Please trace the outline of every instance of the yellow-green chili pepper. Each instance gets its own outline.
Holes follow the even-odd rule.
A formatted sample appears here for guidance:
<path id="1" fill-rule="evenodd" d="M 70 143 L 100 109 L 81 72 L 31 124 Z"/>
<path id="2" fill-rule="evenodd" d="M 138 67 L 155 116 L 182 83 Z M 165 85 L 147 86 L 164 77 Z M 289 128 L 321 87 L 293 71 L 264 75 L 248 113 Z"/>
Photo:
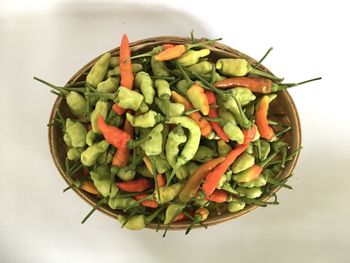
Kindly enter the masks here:
<path id="1" fill-rule="evenodd" d="M 97 134 L 92 131 L 94 130 L 90 129 L 87 133 L 86 138 L 86 143 L 88 146 L 92 146 L 93 145 L 95 140 L 97 136 Z"/>
<path id="2" fill-rule="evenodd" d="M 112 68 L 113 68 L 119 65 L 120 64 L 120 60 L 119 56 L 113 56 L 110 58 L 109 67 Z"/>
<path id="3" fill-rule="evenodd" d="M 119 85 L 119 79 L 110 77 L 106 80 L 101 82 L 97 85 L 97 91 L 102 92 L 110 92 L 108 93 L 114 92 L 116 91 Z"/>
<path id="4" fill-rule="evenodd" d="M 65 143 L 68 147 L 72 147 L 72 144 L 70 139 L 68 135 L 65 133 L 63 137 L 63 139 Z"/>
<path id="5" fill-rule="evenodd" d="M 80 159 L 81 154 L 83 150 L 84 149 L 78 148 L 70 148 L 67 152 L 67 159 L 73 161 L 81 160 Z"/>
<path id="6" fill-rule="evenodd" d="M 86 143 L 86 138 L 87 132 L 85 127 L 82 123 L 78 122 L 75 122 L 68 118 L 66 121 L 66 125 L 65 130 L 70 142 L 72 147 L 84 147 Z"/>
<path id="7" fill-rule="evenodd" d="M 156 60 L 154 56 L 152 56 L 151 61 L 151 65 L 152 71 L 154 76 L 161 77 L 166 77 L 170 76 L 169 69 L 168 70 L 164 62 L 158 61 Z"/>
<path id="8" fill-rule="evenodd" d="M 157 172 L 162 174 L 169 170 L 170 170 L 171 167 L 170 166 L 166 159 L 164 158 L 160 155 L 159 155 L 155 157 L 155 163 Z M 162 139 L 163 141 L 163 138 Z"/>
<path id="9" fill-rule="evenodd" d="M 207 61 L 203 61 L 186 68 L 191 72 L 193 72 L 201 74 L 207 74 L 211 72 L 214 65 L 211 63 Z"/>
<path id="10" fill-rule="evenodd" d="M 158 124 L 158 125 L 154 127 L 148 135 L 151 139 L 141 144 L 141 147 L 144 151 L 147 157 L 148 156 L 154 156 L 159 155 L 162 151 L 162 141 L 163 137 L 162 136 L 163 124 Z"/>
<path id="11" fill-rule="evenodd" d="M 226 143 L 222 140 L 218 140 L 217 143 L 218 152 L 219 156 L 227 156 L 227 155 L 232 149 L 230 145 Z"/>
<path id="12" fill-rule="evenodd" d="M 93 86 L 93 87 L 97 87 L 98 84 L 103 80 L 106 75 L 109 66 L 111 55 L 111 53 L 106 53 L 100 57 L 96 62 L 89 72 L 86 78 L 86 82 Z"/>
<path id="13" fill-rule="evenodd" d="M 86 112 L 87 108 L 87 100 L 81 95 L 78 92 L 72 91 L 66 96 L 66 102 L 73 114 L 79 117 L 83 116 Z"/>
<path id="14" fill-rule="evenodd" d="M 183 104 L 179 103 L 175 103 L 169 102 L 168 111 L 167 113 L 166 104 L 166 103 L 156 97 L 154 100 L 156 104 L 160 110 L 164 115 L 169 115 L 169 117 L 173 117 L 180 116 L 184 113 L 185 109 L 185 107 Z"/>
<path id="15" fill-rule="evenodd" d="M 140 174 L 145 177 L 149 178 L 153 178 L 153 176 L 146 166 L 145 165 L 141 165 L 137 167 L 136 170 L 137 173 Z"/>
<path id="16" fill-rule="evenodd" d="M 260 187 L 266 185 L 267 182 L 264 175 L 262 174 L 261 174 L 258 179 L 255 180 L 250 182 L 241 183 L 237 183 L 238 186 L 247 188 Z"/>
<path id="17" fill-rule="evenodd" d="M 169 132 L 165 147 L 165 152 L 166 158 L 171 167 L 174 169 L 176 164 L 177 158 L 179 154 L 179 146 L 186 142 L 187 138 L 187 137 L 183 129 L 179 125 Z"/>
<path id="18" fill-rule="evenodd" d="M 111 152 L 105 152 L 103 153 L 98 157 L 97 162 L 98 164 L 105 165 L 110 164 L 112 162 L 113 156 Z"/>
<path id="19" fill-rule="evenodd" d="M 109 207 L 113 209 L 125 209 L 135 204 L 136 202 L 136 200 L 131 197 L 125 197 L 121 198 L 117 195 L 112 198 L 109 198 L 108 203 Z"/>
<path id="20" fill-rule="evenodd" d="M 251 155 L 247 153 L 243 153 L 237 158 L 231 166 L 231 169 L 234 174 L 235 172 L 235 174 L 247 169 L 254 165 L 255 161 L 255 158 Z"/>
<path id="21" fill-rule="evenodd" d="M 117 175 L 120 179 L 124 181 L 128 181 L 132 180 L 135 176 L 136 175 L 136 171 L 130 167 L 126 166 L 127 167 L 123 167 L 118 171 Z"/>
<path id="22" fill-rule="evenodd" d="M 120 215 L 118 215 L 118 221 L 123 224 L 126 224 L 123 226 L 127 229 L 132 230 L 140 230 L 146 227 L 146 218 L 144 215 L 140 214 L 139 215 L 135 215 L 130 218 L 126 223 L 125 222 L 126 220 L 124 216 Z"/>
<path id="23" fill-rule="evenodd" d="M 215 153 L 213 149 L 209 147 L 204 145 L 200 145 L 197 151 L 192 159 L 192 160 L 202 162 L 206 162 L 214 158 L 215 157 Z"/>
<path id="24" fill-rule="evenodd" d="M 132 126 L 135 127 L 148 128 L 153 127 L 158 123 L 164 120 L 164 117 L 156 112 L 152 110 L 147 111 L 149 112 L 136 116 L 134 116 L 129 113 L 126 113 L 126 117 Z"/>
<path id="25" fill-rule="evenodd" d="M 188 171 L 185 165 L 180 166 L 176 171 L 175 174 L 177 178 L 181 181 L 187 178 L 189 175 Z"/>
<path id="26" fill-rule="evenodd" d="M 115 77 L 120 75 L 120 69 L 119 65 L 110 70 L 108 70 L 107 75 L 107 77 Z M 141 71 L 142 69 L 143 71 L 143 67 L 142 64 L 134 63 L 132 65 L 132 71 L 133 73 L 137 73 Z"/>
<path id="27" fill-rule="evenodd" d="M 100 166 L 95 170 L 90 172 L 91 179 L 92 179 L 96 188 L 101 194 L 101 195 L 105 197 L 109 196 L 112 198 L 118 193 L 118 189 L 115 184 L 114 185 L 111 181 L 110 175 L 110 171 L 109 167 L 105 166 Z"/>
<path id="28" fill-rule="evenodd" d="M 179 80 L 181 81 L 177 82 L 176 86 L 177 90 L 179 90 L 182 95 L 187 96 L 187 91 L 190 85 L 187 81 L 188 80 L 182 79 L 184 80 Z"/>
<path id="29" fill-rule="evenodd" d="M 183 186 L 181 183 L 176 183 L 166 187 L 159 187 L 160 199 L 162 201 L 159 201 L 158 194 L 156 193 L 154 193 L 154 198 L 155 196 L 156 201 L 162 204 L 169 202 L 175 199 L 179 194 Z"/>
<path id="30" fill-rule="evenodd" d="M 191 161 L 189 162 L 185 165 L 189 175 L 190 177 L 198 167 L 199 165 L 194 162 Z"/>
<path id="31" fill-rule="evenodd" d="M 244 76 L 248 74 L 253 74 L 266 77 L 275 80 L 282 80 L 266 72 L 253 68 L 249 62 L 245 59 L 224 58 L 222 59 L 217 60 L 216 65 L 216 69 L 220 70 L 223 74 L 231 76 Z"/>
<path id="32" fill-rule="evenodd" d="M 108 106 L 109 106 L 108 102 L 107 102 L 103 100 L 99 100 L 96 104 L 94 111 L 91 114 L 90 118 L 93 132 L 98 134 L 101 133 L 98 127 L 97 121 L 99 116 L 101 115 L 103 118 L 104 119 L 106 118 L 108 111 Z"/>
<path id="33" fill-rule="evenodd" d="M 176 204 L 170 204 L 167 208 L 165 215 L 164 225 L 165 224 L 170 224 L 180 213 L 184 208 L 185 207 L 184 205 Z"/>
<path id="34" fill-rule="evenodd" d="M 227 210 L 231 213 L 237 212 L 243 209 L 244 209 L 245 205 L 245 203 L 240 201 L 237 199 L 233 199 L 227 206 Z"/>
<path id="35" fill-rule="evenodd" d="M 261 153 L 260 160 L 263 161 L 267 158 L 270 152 L 271 146 L 270 148 L 270 143 L 265 140 L 261 139 L 260 142 Z"/>
<path id="36" fill-rule="evenodd" d="M 143 71 L 141 71 L 137 73 L 135 79 L 135 83 L 136 87 L 140 88 L 142 95 L 143 93 L 144 99 L 146 104 L 152 104 L 155 95 L 155 91 L 153 86 L 153 82 L 149 74 Z"/>
<path id="37" fill-rule="evenodd" d="M 143 95 L 142 95 L 136 91 L 120 86 L 117 91 L 118 93 L 117 97 L 115 101 L 119 106 L 125 109 L 131 109 L 135 111 L 139 110 L 140 107 L 144 99 Z"/>
<path id="38" fill-rule="evenodd" d="M 81 161 L 83 165 L 87 166 L 91 166 L 95 164 L 99 156 L 107 150 L 109 146 L 109 143 L 105 140 L 102 141 L 91 146 L 82 152 L 81 157 Z"/>
<path id="39" fill-rule="evenodd" d="M 227 122 L 223 127 L 223 130 L 230 140 L 235 141 L 240 144 L 242 144 L 244 140 L 244 135 L 241 129 L 236 125 L 231 122 Z"/>
<path id="40" fill-rule="evenodd" d="M 243 187 L 237 187 L 236 190 L 238 191 L 239 195 L 240 196 L 244 196 L 252 199 L 260 197 L 262 194 L 263 193 L 260 187 L 247 188 Z"/>
<path id="41" fill-rule="evenodd" d="M 197 63 L 198 63 L 199 59 L 207 56 L 210 54 L 210 50 L 208 49 L 202 49 L 200 50 L 189 50 L 184 53 L 181 57 L 177 59 L 180 65 L 186 67 L 191 66 Z"/>

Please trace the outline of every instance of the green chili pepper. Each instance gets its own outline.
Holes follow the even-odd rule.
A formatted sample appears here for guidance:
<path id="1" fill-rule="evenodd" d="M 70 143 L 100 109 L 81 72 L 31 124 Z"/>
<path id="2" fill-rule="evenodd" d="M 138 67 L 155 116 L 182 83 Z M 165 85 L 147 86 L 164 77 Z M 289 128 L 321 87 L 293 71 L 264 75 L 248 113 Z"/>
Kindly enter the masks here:
<path id="1" fill-rule="evenodd" d="M 159 187 L 160 199 L 162 201 L 159 201 L 158 194 L 154 192 L 154 196 L 155 200 L 161 204 L 163 204 L 171 201 L 175 199 L 179 194 L 183 186 L 181 183 L 176 183 L 166 187 Z"/>
<path id="2" fill-rule="evenodd" d="M 92 131 L 94 130 L 90 129 L 87 133 L 86 138 L 86 143 L 88 146 L 92 146 L 93 145 L 95 140 L 97 136 L 97 134 Z"/>
<path id="3" fill-rule="evenodd" d="M 98 84 L 103 80 L 106 75 L 108 69 L 111 56 L 111 53 L 106 53 L 99 58 L 91 69 L 86 77 L 86 82 L 93 86 L 93 87 L 97 87 Z"/>
<path id="4" fill-rule="evenodd" d="M 152 110 L 149 110 L 148 112 L 141 115 L 136 116 L 136 117 L 130 114 L 131 113 L 126 113 L 126 117 L 132 126 L 135 127 L 148 128 L 153 127 L 158 123 L 164 120 L 164 117 L 156 112 Z"/>
<path id="5" fill-rule="evenodd" d="M 214 65 L 211 63 L 207 61 L 202 61 L 189 67 L 186 69 L 189 70 L 192 74 L 193 72 L 197 73 L 202 74 L 207 74 L 211 72 Z"/>
<path id="6" fill-rule="evenodd" d="M 185 165 L 180 166 L 176 171 L 175 174 L 177 178 L 181 181 L 187 178 L 189 175 L 188 171 Z"/>
<path id="7" fill-rule="evenodd" d="M 140 230 L 146 227 L 146 219 L 145 215 L 141 214 L 140 214 L 132 216 L 125 224 L 125 222 L 126 220 L 124 216 L 120 215 L 118 215 L 118 221 L 123 224 L 126 229 L 133 230 Z"/>
<path id="8" fill-rule="evenodd" d="M 227 210 L 231 213 L 237 212 L 241 210 L 245 207 L 245 203 L 240 201 L 237 199 L 233 199 L 227 206 Z"/>
<path id="9" fill-rule="evenodd" d="M 228 154 L 232 149 L 230 145 L 226 143 L 222 140 L 218 140 L 217 142 L 218 152 L 219 156 L 227 156 Z"/>
<path id="10" fill-rule="evenodd" d="M 222 189 L 222 187 L 226 182 L 230 182 L 232 178 L 232 171 L 228 170 L 227 173 L 226 171 L 224 175 L 223 175 L 218 183 L 218 184 L 217 188 Z"/>
<path id="11" fill-rule="evenodd" d="M 198 63 L 199 59 L 207 56 L 210 54 L 210 50 L 208 49 L 203 49 L 199 50 L 189 50 L 184 53 L 181 57 L 177 59 L 178 63 L 182 66 L 186 67 L 191 66 L 197 63 Z"/>
<path id="12" fill-rule="evenodd" d="M 260 187 L 247 188 L 243 187 L 237 187 L 236 190 L 238 191 L 239 195 L 240 196 L 244 196 L 252 199 L 260 197 L 262 194 L 263 193 Z"/>
<path id="13" fill-rule="evenodd" d="M 133 90 L 131 90 L 122 86 L 121 85 L 118 89 L 118 94 L 116 103 L 121 107 L 125 109 L 131 109 L 135 111 L 139 110 L 140 107 L 144 99 L 143 95 Z"/>
<path id="14" fill-rule="evenodd" d="M 66 102 L 73 114 L 79 117 L 84 116 L 85 112 L 86 114 L 87 106 L 87 101 L 83 96 L 76 92 L 75 91 L 71 91 L 66 97 Z"/>
<path id="15" fill-rule="evenodd" d="M 109 198 L 108 203 L 109 207 L 113 209 L 125 209 L 129 207 L 134 205 L 136 202 L 134 198 L 130 197 L 124 197 L 122 198 L 117 195 L 112 198 Z"/>
<path id="16" fill-rule="evenodd" d="M 65 133 L 63 137 L 63 139 L 65 143 L 68 147 L 72 147 L 72 144 L 69 136 L 67 136 L 69 135 Z"/>
<path id="17" fill-rule="evenodd" d="M 67 152 L 67 159 L 73 161 L 81 160 L 80 159 L 81 154 L 83 150 L 84 149 L 78 148 L 70 148 Z"/>
<path id="18" fill-rule="evenodd" d="M 135 176 L 136 175 L 136 171 L 130 167 L 126 166 L 124 167 L 123 167 L 118 171 L 117 176 L 124 181 L 128 181 L 132 180 Z"/>
<path id="19" fill-rule="evenodd" d="M 215 157 L 215 153 L 213 149 L 209 148 L 208 146 L 200 145 L 197 151 L 192 159 L 192 160 L 202 162 L 206 162 L 212 159 Z"/>
<path id="20" fill-rule="evenodd" d="M 265 140 L 261 139 L 260 142 L 261 153 L 260 160 L 263 161 L 267 158 L 270 152 L 270 143 Z M 276 149 L 275 151 L 277 151 Z"/>
<path id="21" fill-rule="evenodd" d="M 184 205 L 176 204 L 170 204 L 167 208 L 165 215 L 165 217 L 164 224 L 168 224 L 172 223 L 174 219 L 178 216 L 185 207 Z"/>
<path id="22" fill-rule="evenodd" d="M 183 79 L 184 80 L 179 80 L 181 81 L 177 82 L 176 87 L 179 92 L 186 97 L 187 97 L 187 91 L 190 85 L 187 80 Z"/>
<path id="23" fill-rule="evenodd" d="M 166 66 L 164 62 L 158 61 L 156 60 L 154 56 L 152 56 L 151 61 L 151 65 L 152 71 L 154 76 L 161 77 L 166 77 L 170 76 L 169 70 Z"/>
<path id="24" fill-rule="evenodd" d="M 155 86 L 157 90 L 158 97 L 163 100 L 168 99 L 169 99 L 171 95 L 171 91 L 170 86 L 168 82 L 168 81 L 162 79 L 159 79 L 155 80 Z"/>
<path id="25" fill-rule="evenodd" d="M 114 92 L 116 91 L 118 86 L 119 86 L 119 78 L 113 78 L 109 77 L 107 80 L 100 82 L 97 86 L 96 90 L 100 92 Z"/>
<path id="26" fill-rule="evenodd" d="M 254 165 L 255 161 L 255 158 L 251 155 L 247 153 L 244 153 L 238 157 L 234 162 L 231 167 L 232 172 L 235 173 L 235 174 L 247 169 Z"/>
<path id="27" fill-rule="evenodd" d="M 164 158 L 160 155 L 159 155 L 155 157 L 155 163 L 157 172 L 162 174 L 169 170 L 170 170 L 171 167 L 170 166 L 165 158 L 164 156 Z M 162 139 L 163 141 L 163 138 Z"/>
<path id="28" fill-rule="evenodd" d="M 99 116 L 101 115 L 104 119 L 106 118 L 108 111 L 108 106 L 109 106 L 108 102 L 101 100 L 99 100 L 96 104 L 94 111 L 92 113 L 90 118 L 93 132 L 96 133 L 101 133 L 98 127 L 97 121 Z"/>
<path id="29" fill-rule="evenodd" d="M 70 142 L 72 147 L 84 147 L 86 143 L 86 138 L 87 132 L 85 127 L 82 123 L 78 122 L 75 122 L 68 118 L 66 121 L 66 125 L 65 130 Z"/>
<path id="30" fill-rule="evenodd" d="M 100 166 L 95 170 L 90 172 L 91 178 L 92 179 L 97 190 L 105 197 L 109 196 L 112 198 L 118 193 L 118 189 L 115 184 L 112 183 L 110 177 L 110 169 L 106 166 Z"/>
<path id="31" fill-rule="evenodd" d="M 105 140 L 88 147 L 87 149 L 82 152 L 81 157 L 81 161 L 83 165 L 87 166 L 91 166 L 95 164 L 99 156 L 107 150 L 109 146 L 109 143 Z"/>
<path id="32" fill-rule="evenodd" d="M 254 153 L 253 150 L 253 145 L 251 144 L 249 144 L 247 149 L 246 152 L 247 153 L 252 155 Z"/>
<path id="33" fill-rule="evenodd" d="M 140 174 L 145 177 L 149 178 L 153 178 L 153 176 L 150 172 L 145 165 L 141 165 L 136 168 L 136 172 Z"/>
<path id="34" fill-rule="evenodd" d="M 99 157 L 98 156 L 97 163 L 102 165 L 106 165 L 111 163 L 113 158 L 113 154 L 110 152 L 106 152 L 102 153 Z"/>
<path id="35" fill-rule="evenodd" d="M 152 138 L 142 144 L 141 145 L 141 146 L 147 156 L 152 156 L 159 155 L 162 151 L 162 136 L 163 124 L 158 124 L 158 125 L 154 127 L 151 131 L 148 136 Z"/>
<path id="36" fill-rule="evenodd" d="M 283 80 L 280 78 L 278 78 L 266 72 L 258 70 L 252 67 L 249 62 L 245 59 L 244 59 L 223 58 L 225 59 L 221 59 L 217 60 L 216 64 L 216 68 L 222 72 L 223 74 L 231 76 L 238 76 L 236 77 L 248 75 L 248 73 L 266 77 L 275 80 Z"/>
<path id="37" fill-rule="evenodd" d="M 155 91 L 153 86 L 153 82 L 149 74 L 143 71 L 141 71 L 137 73 L 135 79 L 135 83 L 136 87 L 140 88 L 142 94 L 144 95 L 146 105 L 147 104 L 152 104 L 155 95 Z"/>
<path id="38" fill-rule="evenodd" d="M 110 70 L 108 70 L 107 75 L 107 77 L 114 77 L 120 75 L 120 69 L 119 65 Z M 141 71 L 142 69 L 143 71 L 143 67 L 142 64 L 134 63 L 132 65 L 132 71 L 133 73 L 137 73 Z"/>
<path id="39" fill-rule="evenodd" d="M 223 130 L 230 140 L 235 141 L 240 144 L 242 144 L 244 140 L 244 135 L 241 129 L 236 125 L 231 122 L 227 122 L 223 127 Z"/>
<path id="40" fill-rule="evenodd" d="M 192 161 L 191 161 L 186 164 L 186 168 L 188 172 L 189 176 L 191 176 L 198 167 L 199 165 Z"/>
<path id="41" fill-rule="evenodd" d="M 226 122 L 230 122 L 236 125 L 236 120 L 233 114 L 229 111 L 224 108 L 226 107 L 220 106 L 218 112 L 219 117 L 224 121 Z M 218 104 L 221 104 L 219 101 Z"/>

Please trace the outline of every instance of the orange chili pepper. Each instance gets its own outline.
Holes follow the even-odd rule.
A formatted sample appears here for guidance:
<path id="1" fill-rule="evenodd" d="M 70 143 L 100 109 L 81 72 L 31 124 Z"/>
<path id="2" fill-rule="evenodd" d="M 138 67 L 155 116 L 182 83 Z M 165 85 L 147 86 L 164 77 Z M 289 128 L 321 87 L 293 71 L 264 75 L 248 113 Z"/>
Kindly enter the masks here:
<path id="1" fill-rule="evenodd" d="M 205 197 L 205 200 L 212 201 L 218 203 L 222 203 L 227 201 L 228 195 L 226 191 L 222 190 L 216 190 L 210 195 Z"/>
<path id="2" fill-rule="evenodd" d="M 127 165 L 129 156 L 130 154 L 130 149 L 126 147 L 127 148 L 123 148 L 117 149 L 116 153 L 114 155 L 112 162 L 113 165 L 121 168 Z M 133 135 L 133 127 L 127 119 L 125 119 L 123 130 L 130 135 L 131 139 Z"/>
<path id="3" fill-rule="evenodd" d="M 225 157 L 219 157 L 215 159 L 213 159 L 202 165 L 197 168 L 190 177 L 187 181 L 184 187 L 180 193 L 179 195 L 179 199 L 183 202 L 185 202 L 189 200 L 192 196 L 194 196 L 198 189 L 202 180 L 203 180 L 208 173 L 225 160 Z"/>
<path id="4" fill-rule="evenodd" d="M 143 206 L 151 208 L 156 208 L 160 205 L 154 200 L 145 200 L 140 203 Z M 136 195 L 135 198 L 136 200 L 140 200 L 150 195 L 146 194 L 138 194 L 140 195 Z"/>
<path id="5" fill-rule="evenodd" d="M 80 188 L 87 192 L 97 196 L 101 195 L 96 188 L 94 184 L 90 181 L 83 181 L 80 186 Z"/>
<path id="6" fill-rule="evenodd" d="M 171 60 L 177 58 L 181 56 L 186 52 L 186 48 L 185 45 L 183 45 L 179 44 L 181 45 L 176 45 L 172 47 L 170 47 L 164 50 L 156 55 L 155 58 L 158 61 L 164 61 Z"/>
<path id="7" fill-rule="evenodd" d="M 163 46 L 163 50 L 165 50 L 171 48 L 175 46 L 174 44 L 163 44 L 162 48 Z"/>
<path id="8" fill-rule="evenodd" d="M 273 130 L 269 125 L 268 121 L 267 116 L 269 105 L 269 98 L 267 95 L 263 96 L 258 104 L 255 115 L 255 120 L 261 137 L 270 141 L 274 139 L 275 138 L 275 134 Z"/>
<path id="9" fill-rule="evenodd" d="M 102 133 L 105 139 L 117 149 L 121 148 L 125 148 L 127 147 L 127 143 L 131 140 L 131 136 L 129 134 L 122 130 L 116 127 L 106 124 L 101 114 L 98 118 L 98 127 L 99 129 Z"/>
<path id="10" fill-rule="evenodd" d="M 242 144 L 249 144 L 254 138 L 256 134 L 257 130 L 256 126 L 254 124 L 251 129 L 248 130 L 242 129 L 242 131 L 244 135 L 244 140 Z"/>
<path id="11" fill-rule="evenodd" d="M 239 145 L 234 149 L 230 152 L 229 152 L 224 161 L 219 164 L 219 165 L 215 167 L 215 169 L 208 174 L 207 175 L 204 183 L 202 187 L 206 195 L 209 196 L 213 193 L 217 186 L 221 178 L 229 167 L 236 159 L 237 157 L 247 149 L 248 145 L 244 144 L 240 145 Z"/>
<path id="12" fill-rule="evenodd" d="M 132 71 L 132 65 L 130 57 L 131 57 L 131 53 L 129 45 L 129 41 L 127 36 L 125 33 L 122 37 L 120 48 L 120 66 L 119 64 L 120 70 L 120 82 L 121 86 L 123 86 L 129 89 L 133 89 L 133 85 L 134 77 Z"/>
<path id="13" fill-rule="evenodd" d="M 124 114 L 126 110 L 122 108 L 117 104 L 113 104 L 112 106 L 112 110 L 118 115 L 122 115 Z"/>

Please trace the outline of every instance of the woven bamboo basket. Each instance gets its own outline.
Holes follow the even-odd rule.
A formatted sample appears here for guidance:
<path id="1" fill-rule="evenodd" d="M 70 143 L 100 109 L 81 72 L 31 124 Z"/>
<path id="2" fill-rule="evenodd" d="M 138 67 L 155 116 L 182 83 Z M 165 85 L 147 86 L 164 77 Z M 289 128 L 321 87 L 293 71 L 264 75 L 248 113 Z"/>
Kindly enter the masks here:
<path id="1" fill-rule="evenodd" d="M 278 98 L 271 103 L 270 110 L 273 113 L 285 116 L 274 118 L 278 121 L 290 125 L 292 128 L 290 132 L 284 135 L 283 139 L 291 145 L 291 151 L 298 149 L 301 145 L 301 129 L 297 109 L 291 97 L 287 91 L 283 90 L 278 92 Z M 70 185 L 70 179 L 65 172 L 65 161 L 67 149 L 63 140 L 63 135 L 61 129 L 56 126 L 49 126 L 48 131 L 49 145 L 53 160 L 59 172 L 66 182 Z M 190 39 L 176 36 L 163 36 L 159 37 L 154 37 L 141 40 L 130 43 L 132 55 L 149 51 L 154 47 L 167 43 L 178 44 L 190 43 Z M 216 60 L 219 58 L 246 58 L 253 66 L 258 62 L 247 55 L 228 46 L 220 43 L 216 43 L 208 46 L 211 51 L 209 60 Z M 204 223 L 208 226 L 217 224 L 237 218 L 259 207 L 255 205 L 247 205 L 244 209 L 235 213 L 229 213 L 223 210 L 221 214 L 210 215 Z M 58 110 L 66 117 L 71 116 L 66 102 L 62 98 L 58 97 L 53 105 L 50 117 L 50 123 L 55 118 Z M 67 83 L 72 83 L 83 80 L 87 73 L 99 57 L 97 57 L 88 63 L 76 72 Z M 297 162 L 299 153 L 293 159 L 287 163 L 285 167 L 277 177 L 281 180 L 290 177 Z M 96 197 L 80 189 L 72 188 L 80 197 L 94 207 L 97 201 Z M 107 206 L 101 206 L 98 210 L 114 218 L 122 212 L 111 209 Z M 169 230 L 175 230 L 186 229 L 190 223 L 188 220 L 170 225 Z M 163 229 L 167 226 L 150 223 L 146 227 Z M 119 47 L 109 51 L 115 56 L 119 54 Z M 261 64 L 258 69 L 271 73 L 271 72 Z M 260 200 L 266 201 L 270 197 L 262 196 Z M 276 192 L 281 188 L 275 187 L 272 192 Z"/>

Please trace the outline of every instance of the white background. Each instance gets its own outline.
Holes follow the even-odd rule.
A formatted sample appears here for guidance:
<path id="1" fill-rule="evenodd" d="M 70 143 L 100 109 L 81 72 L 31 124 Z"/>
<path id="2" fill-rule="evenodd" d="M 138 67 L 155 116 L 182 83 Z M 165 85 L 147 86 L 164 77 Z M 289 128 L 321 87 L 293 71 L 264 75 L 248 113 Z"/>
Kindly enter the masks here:
<path id="1" fill-rule="evenodd" d="M 350 134 L 349 101 L 349 30 L 350 21 L 346 1 L 189 1 L 88 1 L 38 1 L 1 0 L 0 5 L 0 196 L 1 205 L 0 226 L 0 262 L 205 262 L 349 262 L 350 228 L 349 194 Z M 271 45 L 275 49 L 264 64 L 276 74 L 285 77 L 286 81 L 298 81 L 322 75 L 322 81 L 290 90 L 301 116 L 304 147 L 293 178 L 289 182 L 295 189 L 279 191 L 280 206 L 260 208 L 239 219 L 203 230 L 195 230 L 188 237 L 182 232 L 169 232 L 165 239 L 151 230 L 133 232 L 122 230 L 115 220 L 97 212 L 83 226 L 79 222 L 91 208 L 73 192 L 61 193 L 66 185 L 54 166 L 48 147 L 46 126 L 54 97 L 44 86 L 31 79 L 35 75 L 62 85 L 85 63 L 105 51 L 119 45 L 122 33 L 128 33 L 130 41 L 158 35 L 174 35 L 187 36 L 192 28 L 198 36 L 223 37 L 223 42 L 258 59 Z"/>

